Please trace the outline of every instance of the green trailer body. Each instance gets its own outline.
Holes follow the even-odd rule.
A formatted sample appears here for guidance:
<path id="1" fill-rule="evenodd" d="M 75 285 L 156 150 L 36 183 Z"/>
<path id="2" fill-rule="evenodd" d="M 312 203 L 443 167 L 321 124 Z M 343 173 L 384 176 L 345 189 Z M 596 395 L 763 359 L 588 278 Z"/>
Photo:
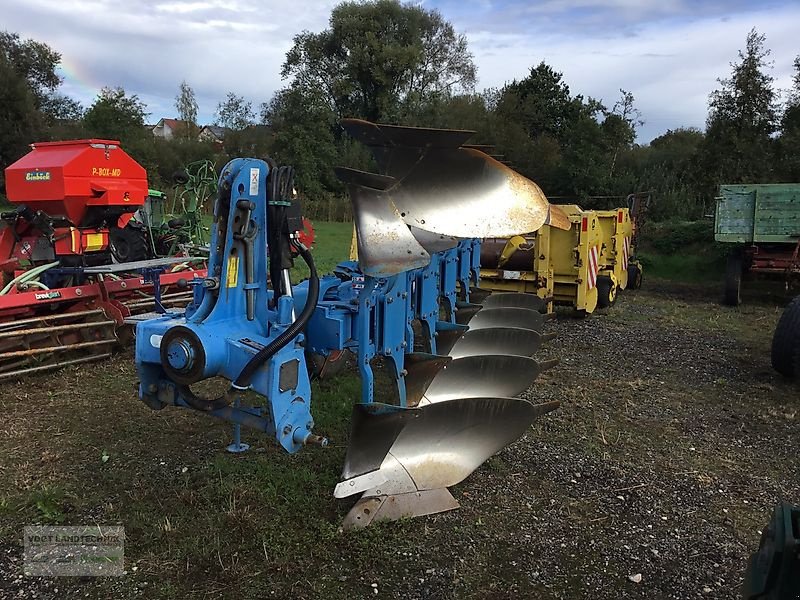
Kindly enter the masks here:
<path id="1" fill-rule="evenodd" d="M 800 184 L 743 184 L 721 186 L 715 214 L 715 239 L 720 242 L 745 244 L 774 243 L 783 243 L 796 244 L 800 236 Z"/>
<path id="2" fill-rule="evenodd" d="M 798 258 L 800 249 L 800 183 L 794 184 L 742 184 L 721 186 L 715 213 L 715 241 L 735 245 L 728 257 L 725 286 L 725 302 L 730 305 L 737 305 L 741 302 L 740 291 L 742 274 L 753 273 L 784 278 L 788 281 L 800 274 L 800 262 Z"/>

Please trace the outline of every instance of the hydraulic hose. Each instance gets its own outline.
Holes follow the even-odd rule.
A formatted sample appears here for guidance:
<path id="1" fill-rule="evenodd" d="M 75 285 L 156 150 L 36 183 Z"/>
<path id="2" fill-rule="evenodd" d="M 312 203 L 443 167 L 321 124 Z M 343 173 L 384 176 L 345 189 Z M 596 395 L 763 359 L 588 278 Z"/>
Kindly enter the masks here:
<path id="1" fill-rule="evenodd" d="M 54 262 L 41 265 L 23 273 L 12 280 L 0 291 L 0 295 L 7 295 L 15 285 L 18 285 L 31 282 L 31 280 L 35 279 L 44 272 L 49 269 L 58 266 L 60 262 Z"/>
<path id="2" fill-rule="evenodd" d="M 232 384 L 232 388 L 247 389 L 257 369 L 288 344 L 300 333 L 304 330 L 308 322 L 312 317 L 318 301 L 320 288 L 319 279 L 314 261 L 309 249 L 296 239 L 295 244 L 298 248 L 301 256 L 308 267 L 310 272 L 308 294 L 306 302 L 302 311 L 298 317 L 287 329 L 268 345 L 256 353 L 244 367 L 237 378 Z"/>
<path id="3" fill-rule="evenodd" d="M 239 391 L 248 387 L 257 369 L 289 343 L 303 330 L 313 314 L 317 304 L 320 289 L 319 278 L 311 252 L 300 241 L 294 241 L 300 251 L 300 255 L 309 267 L 310 272 L 308 296 L 302 312 L 297 319 L 287 329 L 268 345 L 250 359 L 231 386 L 225 393 L 214 399 L 201 398 L 194 393 L 188 385 L 176 385 L 180 395 L 190 407 L 200 411 L 212 411 L 221 409 L 231 404 Z"/>

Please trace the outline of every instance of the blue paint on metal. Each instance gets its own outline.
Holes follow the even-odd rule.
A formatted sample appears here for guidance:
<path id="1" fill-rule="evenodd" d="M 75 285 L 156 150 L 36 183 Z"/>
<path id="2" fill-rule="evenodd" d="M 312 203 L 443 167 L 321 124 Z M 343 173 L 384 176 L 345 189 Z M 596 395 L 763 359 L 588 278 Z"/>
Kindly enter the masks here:
<path id="1" fill-rule="evenodd" d="M 312 433 L 311 398 L 304 351 L 326 356 L 335 351 L 350 350 L 356 357 L 362 383 L 360 402 L 380 410 L 401 410 L 406 406 L 405 359 L 419 341 L 435 354 L 437 331 L 467 329 L 454 323 L 458 303 L 468 301 L 469 287 L 478 281 L 480 241 L 464 239 L 457 247 L 433 255 L 428 265 L 385 277 L 365 275 L 352 260 L 337 265 L 334 274 L 320 278 L 320 299 L 304 333 L 277 353 L 256 372 L 250 388 L 267 401 L 248 405 L 239 393 L 231 403 L 205 412 L 235 424 L 233 449 L 242 448 L 240 426 L 254 428 L 272 435 L 288 452 L 296 452 Z M 266 185 L 269 168 L 262 160 L 236 159 L 227 165 L 220 178 L 220 196 L 215 207 L 208 275 L 204 282 L 193 282 L 193 300 L 183 316 L 169 315 L 138 323 L 136 357 L 141 382 L 140 395 L 147 404 L 157 409 L 169 404 L 191 408 L 193 403 L 185 388 L 167 373 L 197 371 L 197 380 L 220 376 L 233 381 L 254 354 L 281 334 L 292 323 L 292 314 L 301 312 L 308 298 L 308 281 L 293 286 L 292 297 L 282 296 L 274 308 L 269 308 L 274 295 L 266 286 L 268 267 L 266 240 L 268 199 Z M 379 357 L 387 361 L 396 380 L 399 400 L 397 407 L 376 403 L 372 362 Z M 254 296 L 252 321 L 247 319 L 247 294 Z M 169 334 L 172 338 L 162 357 L 161 340 Z M 449 320 L 440 319 L 440 303 L 446 306 Z M 422 340 L 416 340 L 414 323 L 419 321 Z M 252 279 L 248 281 L 247 260 L 252 260 Z"/>
<path id="2" fill-rule="evenodd" d="M 192 312 L 180 317 L 172 315 L 141 322 L 137 327 L 136 361 L 141 381 L 140 394 L 149 406 L 159 407 L 168 404 L 190 407 L 192 402 L 185 387 L 170 377 L 167 370 L 185 373 L 196 370 L 195 380 L 221 376 L 232 382 L 256 353 L 276 338 L 291 324 L 293 304 L 291 298 L 281 297 L 276 310 L 268 308 L 273 293 L 267 288 L 268 272 L 266 236 L 268 198 L 266 188 L 269 167 L 265 162 L 254 159 L 235 159 L 225 167 L 219 180 L 220 196 L 215 207 L 208 275 L 203 292 L 196 291 L 197 308 Z M 279 351 L 255 373 L 251 385 L 252 390 L 268 400 L 265 404 L 248 405 L 235 403 L 208 412 L 212 415 L 271 434 L 288 452 L 296 452 L 311 434 L 313 425 L 310 407 L 310 387 L 302 344 L 304 336 L 300 336 Z M 180 333 L 165 351 L 168 365 L 162 365 L 161 340 L 171 331 Z M 247 320 L 247 293 L 254 295 L 254 319 Z M 252 263 L 252 278 L 248 281 L 248 260 Z M 190 352 L 181 350 L 182 343 L 188 345 Z"/>

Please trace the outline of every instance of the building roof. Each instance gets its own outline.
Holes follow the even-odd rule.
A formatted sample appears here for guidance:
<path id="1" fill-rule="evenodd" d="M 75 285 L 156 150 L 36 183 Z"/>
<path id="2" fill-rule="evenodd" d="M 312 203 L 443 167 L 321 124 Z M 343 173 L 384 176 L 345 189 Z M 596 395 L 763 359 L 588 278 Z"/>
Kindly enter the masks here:
<path id="1" fill-rule="evenodd" d="M 182 126 L 188 125 L 188 122 L 182 120 L 169 118 L 161 118 L 158 122 L 154 127 L 160 127 L 158 126 L 168 127 L 174 130 Z"/>

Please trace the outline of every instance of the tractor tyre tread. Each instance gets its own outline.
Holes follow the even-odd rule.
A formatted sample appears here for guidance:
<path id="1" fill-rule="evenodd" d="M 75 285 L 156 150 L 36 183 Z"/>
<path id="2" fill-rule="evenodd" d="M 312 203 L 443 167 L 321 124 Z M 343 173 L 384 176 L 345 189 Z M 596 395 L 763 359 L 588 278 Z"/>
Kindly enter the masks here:
<path id="1" fill-rule="evenodd" d="M 628 267 L 628 284 L 627 289 L 633 290 L 637 290 L 641 288 L 642 282 L 642 271 L 640 266 L 636 264 L 630 264 Z"/>
<path id="2" fill-rule="evenodd" d="M 739 306 L 741 302 L 742 257 L 740 253 L 733 253 L 728 256 L 726 266 L 725 286 L 724 299 L 724 303 L 729 306 Z"/>
<path id="3" fill-rule="evenodd" d="M 597 307 L 603 309 L 608 308 L 614 304 L 616 296 L 612 301 L 611 294 L 614 284 L 611 277 L 601 275 L 597 277 L 596 285 L 598 293 Z"/>
<path id="4" fill-rule="evenodd" d="M 110 228 L 109 235 L 110 242 L 109 249 L 114 258 L 120 263 L 124 263 L 145 260 L 149 257 L 147 241 L 143 231 L 129 226 L 122 228 Z"/>
<path id="5" fill-rule="evenodd" d="M 774 369 L 783 376 L 793 378 L 800 376 L 800 296 L 796 296 L 787 306 L 784 310 L 777 325 L 773 336 L 771 350 L 771 363 Z"/>

